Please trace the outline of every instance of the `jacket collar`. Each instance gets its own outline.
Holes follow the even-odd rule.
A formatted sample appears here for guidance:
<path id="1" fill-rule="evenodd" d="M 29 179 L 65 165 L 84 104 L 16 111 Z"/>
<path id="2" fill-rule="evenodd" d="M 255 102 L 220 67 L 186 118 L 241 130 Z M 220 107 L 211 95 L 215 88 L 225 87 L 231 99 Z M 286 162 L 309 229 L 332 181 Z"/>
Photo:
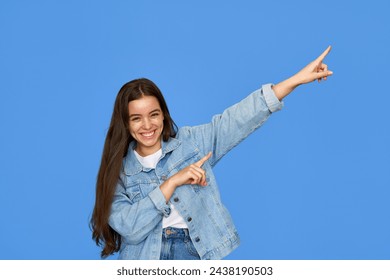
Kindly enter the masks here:
<path id="1" fill-rule="evenodd" d="M 123 163 L 123 169 L 125 174 L 131 176 L 139 173 L 142 171 L 148 171 L 152 169 L 148 168 L 144 168 L 139 162 L 134 153 L 134 150 L 136 146 L 136 142 L 132 141 L 129 145 L 128 151 Z M 170 138 L 166 141 L 161 140 L 162 154 L 161 158 L 165 157 L 166 154 L 171 152 L 181 145 L 181 141 L 175 138 Z"/>

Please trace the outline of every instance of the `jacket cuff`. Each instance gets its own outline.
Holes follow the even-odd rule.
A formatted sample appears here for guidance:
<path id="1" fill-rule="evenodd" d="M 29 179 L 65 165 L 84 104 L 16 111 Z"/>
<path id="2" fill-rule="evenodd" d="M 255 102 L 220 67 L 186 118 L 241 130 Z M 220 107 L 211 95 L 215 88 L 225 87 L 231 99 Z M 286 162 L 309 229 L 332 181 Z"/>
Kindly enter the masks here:
<path id="1" fill-rule="evenodd" d="M 262 86 L 262 92 L 267 105 L 269 109 L 272 113 L 277 111 L 281 110 L 283 106 L 283 102 L 279 101 L 279 100 L 276 96 L 272 88 L 273 84 L 266 84 Z"/>
<path id="2" fill-rule="evenodd" d="M 148 194 L 149 197 L 152 201 L 157 209 L 166 217 L 168 217 L 169 216 L 171 212 L 171 208 L 170 207 L 166 202 L 165 198 L 160 189 L 158 187 L 152 191 Z"/>

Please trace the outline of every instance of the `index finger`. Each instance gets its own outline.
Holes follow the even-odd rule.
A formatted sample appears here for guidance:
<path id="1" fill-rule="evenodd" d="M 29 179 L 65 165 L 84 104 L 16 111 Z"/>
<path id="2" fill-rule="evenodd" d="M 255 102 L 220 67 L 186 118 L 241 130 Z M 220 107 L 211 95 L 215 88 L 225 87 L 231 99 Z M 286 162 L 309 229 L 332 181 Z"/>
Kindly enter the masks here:
<path id="1" fill-rule="evenodd" d="M 331 50 L 331 46 L 327 46 L 329 47 L 316 59 L 321 61 L 324 60 L 324 59 L 330 51 Z"/>
<path id="2" fill-rule="evenodd" d="M 200 167 L 211 157 L 212 153 L 213 152 L 209 152 L 209 153 L 197 162 L 194 164 L 199 167 Z"/>

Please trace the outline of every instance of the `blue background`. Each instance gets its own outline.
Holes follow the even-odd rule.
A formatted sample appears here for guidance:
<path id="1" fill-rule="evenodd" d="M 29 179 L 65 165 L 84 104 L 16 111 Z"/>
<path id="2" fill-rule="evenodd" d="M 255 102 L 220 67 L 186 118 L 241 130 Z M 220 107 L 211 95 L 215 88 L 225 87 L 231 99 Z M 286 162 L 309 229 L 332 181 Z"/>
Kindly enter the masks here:
<path id="1" fill-rule="evenodd" d="M 285 107 L 221 161 L 215 170 L 220 186 L 223 200 L 233 217 L 243 242 L 227 259 L 390 259 L 390 147 L 389 116 L 387 106 L 390 100 L 389 77 L 390 21 L 388 17 L 389 5 L 387 1 L 205 1 L 48 1 L 1 1 L 0 6 L 0 123 L 1 127 L 0 150 L 0 259 L 99 259 L 100 250 L 93 242 L 88 224 L 93 208 L 96 175 L 115 97 L 122 84 L 135 78 L 146 77 L 152 79 L 163 91 L 174 119 L 179 126 L 206 123 L 215 114 L 240 100 L 263 84 L 271 82 L 276 83 L 292 75 L 316 57 L 330 44 L 334 47 L 325 61 L 335 74 L 323 83 L 314 83 L 300 87 L 285 99 Z"/>

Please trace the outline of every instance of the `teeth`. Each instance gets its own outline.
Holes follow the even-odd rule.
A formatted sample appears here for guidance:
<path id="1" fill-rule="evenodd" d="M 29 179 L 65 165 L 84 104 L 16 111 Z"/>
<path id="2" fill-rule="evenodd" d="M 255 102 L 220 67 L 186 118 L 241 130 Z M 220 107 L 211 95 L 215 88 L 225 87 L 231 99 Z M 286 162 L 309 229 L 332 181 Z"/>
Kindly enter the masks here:
<path id="1" fill-rule="evenodd" d="M 151 136 L 154 134 L 154 131 L 153 131 L 149 133 L 143 133 L 142 135 L 146 137 L 150 137 Z"/>

